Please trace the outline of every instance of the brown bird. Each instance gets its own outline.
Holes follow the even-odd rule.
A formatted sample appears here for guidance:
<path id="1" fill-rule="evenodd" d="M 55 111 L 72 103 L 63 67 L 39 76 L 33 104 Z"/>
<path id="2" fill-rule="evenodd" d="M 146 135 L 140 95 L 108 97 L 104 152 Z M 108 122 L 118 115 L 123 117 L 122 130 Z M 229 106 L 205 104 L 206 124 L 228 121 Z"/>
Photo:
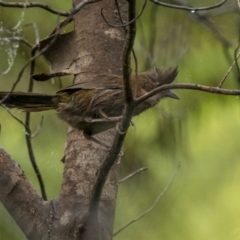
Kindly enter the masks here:
<path id="1" fill-rule="evenodd" d="M 54 95 L 49 95 L 34 93 L 13 92 L 8 96 L 9 92 L 0 92 L 0 102 L 10 108 L 18 108 L 27 111 L 34 112 L 52 109 L 56 109 L 58 116 L 65 121 L 71 126 L 79 130 L 83 130 L 86 135 L 93 135 L 105 131 L 115 126 L 122 114 L 124 107 L 123 81 L 122 76 L 112 75 L 101 75 L 90 81 L 78 83 L 70 86 L 59 91 Z M 162 85 L 172 83 L 177 74 L 177 68 L 170 68 L 166 70 L 160 70 L 155 67 L 152 71 L 139 74 L 136 82 L 136 76 L 131 77 L 132 88 L 134 97 L 139 97 Z M 134 116 L 139 114 L 157 104 L 162 99 L 167 97 L 179 99 L 177 95 L 170 90 L 165 90 L 148 99 L 142 103 L 138 105 L 134 111 Z"/>

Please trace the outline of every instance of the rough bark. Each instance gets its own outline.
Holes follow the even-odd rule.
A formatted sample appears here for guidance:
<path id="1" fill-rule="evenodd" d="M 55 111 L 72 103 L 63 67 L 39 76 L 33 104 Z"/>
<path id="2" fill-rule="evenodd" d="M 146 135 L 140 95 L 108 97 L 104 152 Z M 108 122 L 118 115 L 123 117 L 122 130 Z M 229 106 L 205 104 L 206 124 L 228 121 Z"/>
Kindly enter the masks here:
<path id="1" fill-rule="evenodd" d="M 0 199 L 2 203 L 28 238 L 29 239 L 34 239 L 34 235 L 38 240 L 45 232 L 47 235 L 47 227 L 48 215 L 49 203 L 43 201 L 24 174 L 19 165 L 11 159 L 11 158 L 1 147 L 0 150 Z"/>

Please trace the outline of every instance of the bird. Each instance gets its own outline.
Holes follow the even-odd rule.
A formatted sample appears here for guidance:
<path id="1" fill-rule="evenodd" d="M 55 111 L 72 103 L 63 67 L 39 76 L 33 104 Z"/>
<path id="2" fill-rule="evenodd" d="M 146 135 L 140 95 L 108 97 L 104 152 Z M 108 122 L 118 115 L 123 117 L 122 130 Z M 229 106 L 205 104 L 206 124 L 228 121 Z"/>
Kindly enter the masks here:
<path id="1" fill-rule="evenodd" d="M 91 136 L 107 130 L 114 127 L 121 117 L 125 105 L 125 101 L 123 87 L 123 77 L 119 75 L 100 75 L 88 81 L 77 83 L 57 91 L 55 95 L 48 95 L 39 93 L 9 92 L 4 92 L 0 91 L 0 103 L 10 108 L 17 108 L 29 112 L 35 112 L 55 109 L 58 116 L 72 127 L 79 130 L 83 131 L 85 135 Z M 178 73 L 177 67 L 173 68 L 169 68 L 164 70 L 155 67 L 151 71 L 143 72 L 137 75 L 133 75 L 130 80 L 131 81 L 133 96 L 138 98 L 163 85 L 172 83 L 176 77 Z M 138 115 L 157 104 L 164 98 L 180 99 L 173 91 L 168 89 L 160 92 L 141 103 L 134 108 L 133 116 Z"/>

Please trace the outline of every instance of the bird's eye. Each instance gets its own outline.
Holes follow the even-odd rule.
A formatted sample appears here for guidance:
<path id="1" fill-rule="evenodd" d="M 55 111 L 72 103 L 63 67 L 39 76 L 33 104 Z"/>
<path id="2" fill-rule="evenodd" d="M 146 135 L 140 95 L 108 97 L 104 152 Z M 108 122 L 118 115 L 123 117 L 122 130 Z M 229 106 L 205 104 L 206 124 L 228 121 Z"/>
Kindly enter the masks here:
<path id="1" fill-rule="evenodd" d="M 159 86 L 160 85 L 159 80 L 158 82 L 156 78 L 151 78 L 152 81 L 154 85 Z"/>
<path id="2" fill-rule="evenodd" d="M 152 82 L 156 83 L 157 81 L 158 80 L 154 77 L 151 77 Z"/>

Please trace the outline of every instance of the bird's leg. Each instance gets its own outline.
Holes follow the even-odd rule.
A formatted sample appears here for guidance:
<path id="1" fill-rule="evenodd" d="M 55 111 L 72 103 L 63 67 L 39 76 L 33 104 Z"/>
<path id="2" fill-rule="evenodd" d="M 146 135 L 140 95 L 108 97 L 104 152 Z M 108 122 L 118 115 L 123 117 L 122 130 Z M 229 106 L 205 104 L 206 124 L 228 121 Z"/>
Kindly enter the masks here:
<path id="1" fill-rule="evenodd" d="M 112 120 L 120 121 L 122 118 L 122 116 L 118 117 L 109 117 L 101 110 L 99 110 L 99 113 L 102 117 L 111 121 Z M 131 123 L 131 126 L 134 126 L 135 128 L 135 125 L 131 119 L 130 125 Z"/>
<path id="2" fill-rule="evenodd" d="M 109 117 L 101 110 L 99 110 L 99 116 L 102 118 L 98 118 L 94 119 L 90 117 L 85 116 L 85 121 L 88 122 L 92 122 L 90 123 L 95 122 L 119 122 L 122 118 L 122 116 L 116 117 Z"/>
<path id="3" fill-rule="evenodd" d="M 104 113 L 102 109 L 99 110 L 99 115 L 103 118 L 110 121 L 119 121 L 123 118 L 121 116 L 119 117 L 108 117 L 107 114 Z"/>

